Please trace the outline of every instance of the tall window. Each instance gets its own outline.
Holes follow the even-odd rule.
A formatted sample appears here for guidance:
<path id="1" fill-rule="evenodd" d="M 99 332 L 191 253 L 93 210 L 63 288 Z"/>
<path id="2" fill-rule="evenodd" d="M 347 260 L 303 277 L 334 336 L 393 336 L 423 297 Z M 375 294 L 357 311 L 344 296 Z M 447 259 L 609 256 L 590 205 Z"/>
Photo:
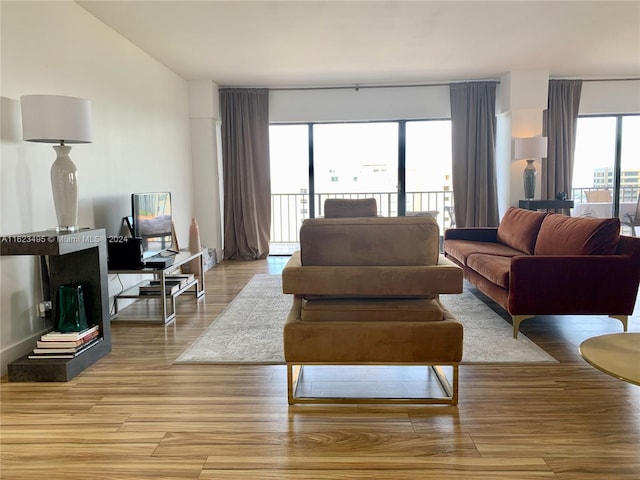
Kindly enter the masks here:
<path id="1" fill-rule="evenodd" d="M 613 116 L 579 117 L 577 128 L 572 197 L 576 203 L 574 214 L 580 216 L 609 217 L 617 215 L 622 219 L 625 213 L 630 213 L 634 210 L 640 189 L 640 115 L 617 115 Z"/>
<path id="2" fill-rule="evenodd" d="M 451 121 L 447 120 L 439 121 L 411 121 L 406 123 L 405 184 L 406 192 L 406 214 L 419 214 L 426 211 L 437 218 L 441 228 L 451 226 L 453 222 L 453 196 L 451 174 L 452 153 L 451 148 Z"/>
<path id="3" fill-rule="evenodd" d="M 315 211 L 321 214 L 324 200 L 331 197 L 348 198 L 376 197 L 379 212 L 386 216 L 397 216 L 398 154 L 398 124 L 394 122 L 379 123 L 359 123 L 317 124 L 313 126 L 314 176 L 316 199 Z"/>
<path id="4" fill-rule="evenodd" d="M 572 184 L 574 191 L 574 200 L 578 202 L 586 202 L 589 194 L 594 190 L 605 190 L 613 192 L 613 181 L 614 177 L 616 138 L 616 117 L 582 117 L 578 119 L 573 178 Z"/>
<path id="5" fill-rule="evenodd" d="M 270 125 L 270 147 L 272 202 L 272 223 L 271 244 L 297 243 L 300 225 L 305 218 L 323 215 L 323 203 L 326 198 L 376 198 L 379 214 L 385 216 L 429 214 L 435 216 L 442 230 L 452 225 L 453 193 L 451 189 L 451 122 L 447 120 L 429 121 L 408 121 Z"/>
<path id="6" fill-rule="evenodd" d="M 640 194 L 640 115 L 634 116 L 624 116 L 621 120 L 621 151 L 620 184 L 620 193 L 619 197 L 621 203 L 635 202 Z"/>
<path id="7" fill-rule="evenodd" d="M 308 125 L 271 125 L 269 130 L 272 216 L 271 232 L 270 237 L 272 243 L 298 243 L 298 233 L 303 220 L 309 217 L 309 174 L 308 170 L 309 162 L 309 146 Z M 282 253 L 291 253 L 287 249 Z"/>

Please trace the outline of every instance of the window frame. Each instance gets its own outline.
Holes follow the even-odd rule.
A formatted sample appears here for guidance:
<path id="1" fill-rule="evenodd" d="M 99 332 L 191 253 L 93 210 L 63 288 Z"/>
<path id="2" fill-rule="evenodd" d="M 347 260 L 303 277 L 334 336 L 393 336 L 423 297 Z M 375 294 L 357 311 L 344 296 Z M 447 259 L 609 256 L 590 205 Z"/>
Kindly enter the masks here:
<path id="1" fill-rule="evenodd" d="M 613 217 L 619 217 L 620 213 L 620 201 L 622 185 L 621 183 L 622 175 L 622 153 L 623 129 L 623 121 L 625 117 L 640 117 L 640 113 L 615 113 L 617 114 L 608 113 L 606 114 L 590 114 L 578 115 L 578 121 L 583 118 L 611 118 L 615 120 L 614 150 L 613 167 L 612 213 Z M 576 170 L 576 160 L 574 156 L 573 169 Z M 574 147 L 574 154 L 575 156 L 575 145 Z M 572 189 L 576 187 L 572 185 Z"/>
<path id="2" fill-rule="evenodd" d="M 315 186 L 314 137 L 314 125 L 361 124 L 390 123 L 396 123 L 398 128 L 397 165 L 397 187 L 396 191 L 398 216 L 406 216 L 406 127 L 408 123 L 416 122 L 445 121 L 451 122 L 451 117 L 448 118 L 399 119 L 389 120 L 376 120 L 332 121 L 310 122 L 271 122 L 269 126 L 303 125 L 307 125 L 308 151 L 308 191 L 309 199 L 315 199 L 316 190 Z M 310 218 L 315 218 L 316 214 L 315 201 L 309 200 L 309 212 Z"/>

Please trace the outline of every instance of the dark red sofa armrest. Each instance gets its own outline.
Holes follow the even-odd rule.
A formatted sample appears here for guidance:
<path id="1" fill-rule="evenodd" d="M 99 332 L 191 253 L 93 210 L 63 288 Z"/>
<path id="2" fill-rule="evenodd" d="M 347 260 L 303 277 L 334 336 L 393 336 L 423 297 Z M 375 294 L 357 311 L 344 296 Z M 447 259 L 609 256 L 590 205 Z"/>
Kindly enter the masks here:
<path id="1" fill-rule="evenodd" d="M 508 309 L 512 315 L 529 314 L 621 314 L 628 315 L 633 312 L 640 279 L 638 273 L 640 266 L 636 263 L 631 255 L 602 255 L 548 256 L 533 255 L 514 257 L 511 264 Z"/>
<path id="2" fill-rule="evenodd" d="M 444 231 L 444 240 L 461 240 L 497 243 L 497 227 L 469 227 L 467 228 L 458 228 L 448 229 Z"/>

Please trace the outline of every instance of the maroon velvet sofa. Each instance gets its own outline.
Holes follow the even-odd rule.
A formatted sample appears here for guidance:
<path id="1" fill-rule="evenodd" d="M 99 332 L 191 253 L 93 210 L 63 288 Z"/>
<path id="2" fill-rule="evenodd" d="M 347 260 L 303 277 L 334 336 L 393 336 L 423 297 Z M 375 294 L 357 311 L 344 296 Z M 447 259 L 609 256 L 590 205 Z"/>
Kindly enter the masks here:
<path id="1" fill-rule="evenodd" d="M 537 315 L 607 315 L 620 320 L 627 332 L 629 314 L 633 313 L 640 280 L 640 239 L 620 235 L 620 223 L 618 218 L 603 219 L 571 217 L 559 214 L 531 211 L 512 207 L 508 210 L 497 228 L 459 228 L 446 230 L 444 234 L 444 255 L 463 268 L 465 278 L 506 310 L 512 316 L 514 338 L 522 321 Z"/>

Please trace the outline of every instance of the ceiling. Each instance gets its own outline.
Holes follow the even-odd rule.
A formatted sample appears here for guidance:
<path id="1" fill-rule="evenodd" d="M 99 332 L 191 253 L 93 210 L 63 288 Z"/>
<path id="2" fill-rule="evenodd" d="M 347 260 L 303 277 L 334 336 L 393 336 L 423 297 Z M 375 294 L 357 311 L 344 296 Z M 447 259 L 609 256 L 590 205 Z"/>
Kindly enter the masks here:
<path id="1" fill-rule="evenodd" d="M 82 7 L 186 80 L 210 79 L 222 86 L 296 87 L 317 86 L 416 84 L 496 78 L 507 72 L 524 71 L 548 71 L 552 77 L 605 78 L 640 78 L 640 1 L 263 1 L 110 1 L 77 1 Z"/>

